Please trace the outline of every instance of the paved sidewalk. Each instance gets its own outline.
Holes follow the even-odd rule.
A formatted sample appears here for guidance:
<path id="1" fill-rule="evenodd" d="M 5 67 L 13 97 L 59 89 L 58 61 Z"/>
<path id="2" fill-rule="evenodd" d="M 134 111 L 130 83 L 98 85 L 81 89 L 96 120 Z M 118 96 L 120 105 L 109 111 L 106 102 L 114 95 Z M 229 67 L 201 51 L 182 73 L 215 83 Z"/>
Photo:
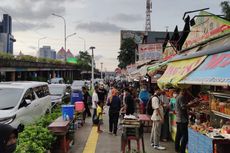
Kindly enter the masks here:
<path id="1" fill-rule="evenodd" d="M 118 132 L 117 136 L 114 136 L 108 133 L 108 115 L 104 113 L 103 119 L 104 117 L 104 123 L 101 128 L 105 131 L 102 133 L 100 133 L 98 138 L 95 153 L 119 153 L 121 152 L 121 130 L 118 130 Z M 83 153 L 83 150 L 84 152 L 85 153 L 94 153 L 93 151 L 85 151 L 84 150 L 89 136 L 92 129 L 92 123 L 91 118 L 87 118 L 85 123 L 83 127 L 81 127 L 76 130 L 75 139 L 75 144 L 71 149 L 70 153 Z M 149 141 L 150 137 L 150 133 L 145 133 L 144 136 L 145 149 L 146 153 L 175 153 L 174 150 L 174 143 L 172 142 L 162 142 L 161 145 L 166 147 L 166 150 L 161 151 L 157 150 L 156 150 L 151 146 Z M 133 141 L 131 143 L 131 147 L 132 149 L 136 149 L 136 143 L 137 142 Z M 142 146 L 140 149 L 141 149 L 142 152 Z"/>

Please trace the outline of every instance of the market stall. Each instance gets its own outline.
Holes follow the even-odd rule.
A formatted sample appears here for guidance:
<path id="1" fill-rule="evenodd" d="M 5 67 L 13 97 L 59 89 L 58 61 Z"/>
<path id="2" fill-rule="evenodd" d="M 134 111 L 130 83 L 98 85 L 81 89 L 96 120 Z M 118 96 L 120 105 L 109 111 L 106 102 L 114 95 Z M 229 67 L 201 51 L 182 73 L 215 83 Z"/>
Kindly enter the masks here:
<path id="1" fill-rule="evenodd" d="M 206 58 L 204 62 L 193 72 L 187 77 L 178 83 L 180 85 L 184 84 L 191 85 L 199 85 L 202 87 L 206 87 L 209 91 L 208 93 L 209 99 L 201 98 L 201 103 L 195 107 L 192 111 L 192 116 L 190 119 L 189 138 L 188 149 L 189 153 L 205 152 L 222 153 L 228 153 L 230 149 L 230 87 L 230 51 L 224 51 L 216 54 L 210 55 Z"/>

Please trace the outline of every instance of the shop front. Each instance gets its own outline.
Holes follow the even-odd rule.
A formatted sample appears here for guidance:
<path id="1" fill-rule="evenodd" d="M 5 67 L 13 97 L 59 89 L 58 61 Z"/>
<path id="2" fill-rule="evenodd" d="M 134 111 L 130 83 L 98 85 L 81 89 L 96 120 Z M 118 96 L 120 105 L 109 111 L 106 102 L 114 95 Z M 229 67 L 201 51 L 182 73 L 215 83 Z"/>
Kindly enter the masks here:
<path id="1" fill-rule="evenodd" d="M 228 153 L 230 149 L 230 100 L 230 51 L 226 51 L 224 52 L 217 53 L 208 56 L 200 66 L 188 76 L 179 82 L 178 85 L 182 85 L 198 86 L 204 90 L 207 89 L 202 93 L 208 93 L 209 98 L 201 98 L 201 94 L 199 95 L 202 100 L 195 108 L 191 110 L 192 117 L 190 119 L 189 134 L 188 149 L 189 153 L 205 152 L 222 153 Z"/>

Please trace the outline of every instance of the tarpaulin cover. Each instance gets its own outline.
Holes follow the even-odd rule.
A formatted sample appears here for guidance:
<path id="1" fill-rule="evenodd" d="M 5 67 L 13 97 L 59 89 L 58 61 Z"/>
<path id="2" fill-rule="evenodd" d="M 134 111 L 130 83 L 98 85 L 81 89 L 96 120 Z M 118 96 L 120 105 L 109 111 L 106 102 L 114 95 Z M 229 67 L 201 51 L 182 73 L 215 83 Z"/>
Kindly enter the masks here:
<path id="1" fill-rule="evenodd" d="M 197 84 L 202 85 L 200 84 L 208 85 L 227 86 L 229 86 L 230 84 L 230 51 L 226 51 L 228 52 L 224 52 L 208 56 L 202 64 L 193 72 L 190 75 L 180 82 L 180 84 Z"/>
<path id="2" fill-rule="evenodd" d="M 195 69 L 203 62 L 206 57 L 207 56 L 203 56 L 201 57 L 193 58 L 189 59 L 172 62 L 169 63 L 165 72 L 161 78 L 157 81 L 159 87 L 162 89 L 169 86 L 176 87 L 178 86 L 178 82 L 185 78 L 190 73 Z"/>

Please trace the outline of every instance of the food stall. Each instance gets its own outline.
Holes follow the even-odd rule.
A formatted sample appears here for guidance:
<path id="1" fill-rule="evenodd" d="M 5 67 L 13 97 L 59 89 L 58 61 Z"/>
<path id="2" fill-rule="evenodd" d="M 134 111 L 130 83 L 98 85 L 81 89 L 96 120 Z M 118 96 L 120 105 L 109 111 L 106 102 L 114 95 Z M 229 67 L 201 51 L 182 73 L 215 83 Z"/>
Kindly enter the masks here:
<path id="1" fill-rule="evenodd" d="M 230 61 L 230 51 L 224 51 L 215 54 L 209 55 L 201 65 L 193 72 L 186 78 L 179 82 L 179 84 L 184 85 L 184 84 L 191 85 L 198 85 L 202 87 L 208 87 L 209 92 L 208 93 L 209 96 L 208 101 L 202 100 L 200 104 L 191 111 L 195 114 L 190 118 L 189 133 L 188 149 L 189 153 L 206 152 L 221 153 L 225 153 L 229 152 L 230 148 L 230 86 Z"/>

